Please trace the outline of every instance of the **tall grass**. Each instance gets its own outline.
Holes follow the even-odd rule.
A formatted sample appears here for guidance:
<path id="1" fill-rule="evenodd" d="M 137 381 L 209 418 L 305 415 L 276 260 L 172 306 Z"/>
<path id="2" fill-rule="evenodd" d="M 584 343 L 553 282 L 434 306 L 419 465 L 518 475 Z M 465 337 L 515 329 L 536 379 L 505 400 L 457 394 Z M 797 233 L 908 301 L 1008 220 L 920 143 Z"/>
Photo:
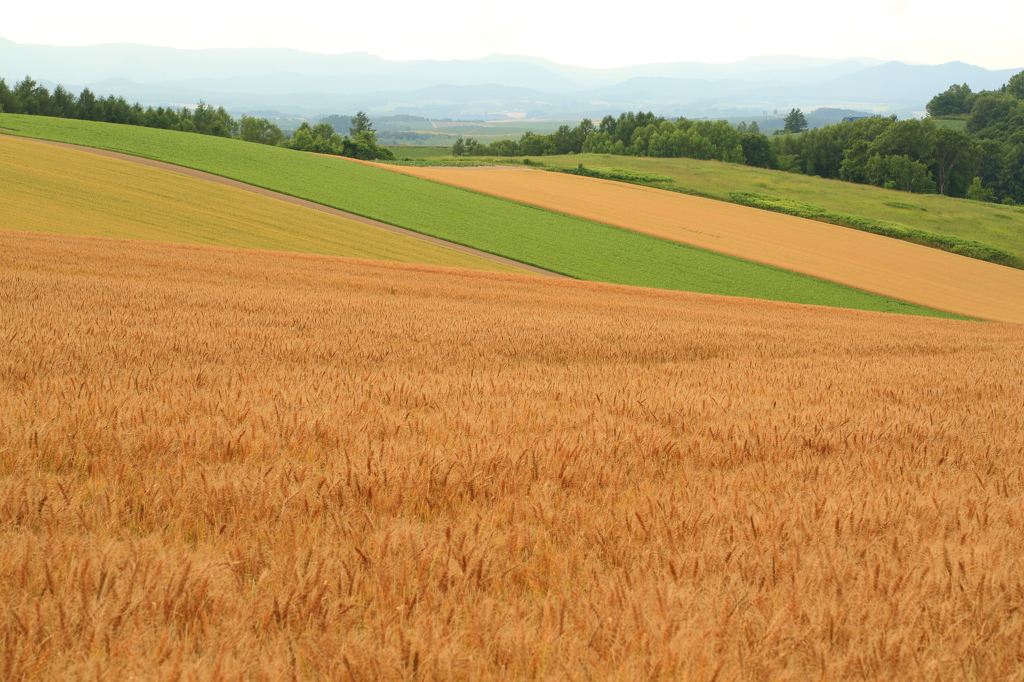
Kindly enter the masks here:
<path id="1" fill-rule="evenodd" d="M 1021 674 L 1024 585 L 1022 440 L 1024 429 L 1024 333 L 1020 327 L 853 312 L 594 284 L 403 265 L 376 266 L 331 258 L 0 232 L 0 678 L 7 680 L 124 679 L 237 680 L 623 679 L 1011 679 Z"/>

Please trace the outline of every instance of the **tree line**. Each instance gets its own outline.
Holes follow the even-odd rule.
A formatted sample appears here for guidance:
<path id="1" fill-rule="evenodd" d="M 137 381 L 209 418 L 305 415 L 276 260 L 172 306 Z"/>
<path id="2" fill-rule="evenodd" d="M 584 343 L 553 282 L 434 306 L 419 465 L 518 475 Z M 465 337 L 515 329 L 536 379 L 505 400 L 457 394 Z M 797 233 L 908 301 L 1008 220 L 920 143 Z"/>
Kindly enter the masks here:
<path id="1" fill-rule="evenodd" d="M 724 121 L 670 119 L 643 112 L 607 116 L 597 125 L 587 118 L 575 127 L 564 125 L 551 135 L 524 134 L 518 141 L 506 139 L 484 144 L 470 138 L 457 140 L 452 148 L 455 156 L 532 156 L 591 153 L 654 157 L 680 157 L 731 162 L 920 193 L 931 193 L 1011 204 L 1024 202 L 1024 71 L 1013 76 L 1001 90 L 972 93 L 967 85 L 956 85 L 932 99 L 928 106 L 929 118 L 899 121 L 894 117 L 873 116 L 809 130 L 803 113 L 795 108 L 785 117 L 785 133 L 769 136 L 759 133 L 756 123 L 733 126 Z M 948 118 L 967 121 L 963 132 L 949 126 Z"/>
<path id="2" fill-rule="evenodd" d="M 278 126 L 266 118 L 257 118 L 245 115 L 236 120 L 222 107 L 212 107 L 201 100 L 195 108 L 149 107 L 144 109 L 139 103 L 129 104 L 125 98 L 116 96 L 98 97 L 86 87 L 77 97 L 59 84 L 52 92 L 27 76 L 12 88 L 0 77 L 0 113 L 23 114 L 104 122 L 197 133 L 237 139 L 249 142 L 363 159 L 393 159 L 393 153 L 377 144 L 371 122 L 363 111 L 351 119 L 350 137 L 339 136 L 328 123 L 311 126 L 304 122 L 291 138 L 287 138 Z"/>
<path id="3" fill-rule="evenodd" d="M 536 156 L 562 154 L 597 153 L 642 156 L 712 159 L 772 168 L 768 137 L 747 128 L 742 131 L 724 121 L 696 121 L 685 119 L 671 121 L 647 112 L 627 112 L 618 117 L 606 116 L 597 126 L 588 118 L 575 127 L 564 125 L 550 135 L 539 135 L 527 132 L 518 141 L 509 139 L 499 140 L 486 145 L 471 139 L 455 141 L 452 153 L 457 156 L 493 155 L 498 156 Z"/>
<path id="4" fill-rule="evenodd" d="M 377 144 L 376 135 L 369 117 L 361 111 L 350 119 L 349 136 L 343 137 L 335 131 L 332 124 L 324 121 L 311 126 L 308 122 L 303 122 L 291 138 L 282 144 L 288 148 L 303 151 L 335 155 L 366 160 L 394 160 L 394 155 L 390 150 Z"/>

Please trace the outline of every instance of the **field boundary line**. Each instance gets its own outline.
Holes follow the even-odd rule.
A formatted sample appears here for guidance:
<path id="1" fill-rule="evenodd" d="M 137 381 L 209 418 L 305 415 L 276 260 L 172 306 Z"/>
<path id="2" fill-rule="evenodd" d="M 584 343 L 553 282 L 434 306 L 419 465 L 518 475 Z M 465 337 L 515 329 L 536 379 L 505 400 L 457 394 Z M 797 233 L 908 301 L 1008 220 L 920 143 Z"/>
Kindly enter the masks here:
<path id="1" fill-rule="evenodd" d="M 549 277 L 571 279 L 570 277 L 470 247 L 448 241 L 314 202 L 210 173 L 138 156 L 80 145 L 20 136 L 10 136 L 18 139 L 97 155 L 159 169 L 202 180 L 213 182 L 320 212 L 382 229 L 429 243 L 520 269 L 530 273 Z"/>
<path id="2" fill-rule="evenodd" d="M 483 167 L 470 168 L 407 166 L 358 161 L 376 167 L 584 219 L 799 274 L 892 299 L 971 318 L 1024 325 L 1024 270 L 1018 269 L 856 229 L 704 197 L 698 197 L 647 186 L 576 175 L 551 173 L 552 178 L 541 191 L 549 196 L 537 198 L 538 187 L 524 188 L 511 179 L 497 187 L 473 176 L 486 176 L 490 169 Z M 707 225 L 708 218 L 690 210 L 668 213 L 673 206 L 645 206 L 645 216 L 589 204 L 567 205 L 563 200 L 578 190 L 580 184 L 589 184 L 623 194 L 670 197 L 676 202 L 725 208 L 732 214 L 723 218 L 712 215 L 717 225 Z M 799 231 L 820 240 L 830 236 L 841 239 L 824 250 L 807 249 L 803 243 L 784 234 L 780 240 L 768 227 L 760 238 L 742 226 L 749 220 L 761 222 L 769 218 L 773 229 L 785 222 L 814 226 Z M 881 246 L 863 260 L 850 259 L 842 249 L 853 247 L 865 251 L 873 242 Z M 924 258 L 927 271 L 907 272 L 899 257 Z M 570 190 L 563 186 L 555 190 L 556 177 L 575 184 Z M 856 266 L 856 271 L 836 270 L 845 266 Z M 977 285 L 978 278 L 990 283 L 988 287 Z M 948 281 L 953 274 L 959 276 L 955 285 Z M 676 214 L 684 216 L 689 224 L 678 221 Z M 458 174 L 456 170 L 477 171 Z M 530 199 L 523 199 L 528 188 Z"/>

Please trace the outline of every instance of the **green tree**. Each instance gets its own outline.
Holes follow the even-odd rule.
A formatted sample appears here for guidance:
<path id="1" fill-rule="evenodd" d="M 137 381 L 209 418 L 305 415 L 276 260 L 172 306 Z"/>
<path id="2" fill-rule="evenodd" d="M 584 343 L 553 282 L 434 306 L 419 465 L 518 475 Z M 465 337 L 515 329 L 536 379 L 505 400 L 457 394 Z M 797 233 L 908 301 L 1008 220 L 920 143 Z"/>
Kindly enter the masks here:
<path id="1" fill-rule="evenodd" d="M 844 181 L 864 184 L 869 183 L 866 167 L 870 156 L 869 151 L 870 143 L 866 140 L 862 139 L 854 141 L 853 145 L 845 150 L 839 176 Z"/>
<path id="2" fill-rule="evenodd" d="M 976 96 L 971 90 L 968 84 L 964 83 L 963 85 L 952 85 L 944 92 L 937 95 L 930 100 L 926 106 L 928 114 L 935 117 L 943 116 L 969 114 Z"/>
<path id="3" fill-rule="evenodd" d="M 50 95 L 47 89 L 26 75 L 24 80 L 16 83 L 13 92 L 15 98 L 19 104 L 20 111 L 11 113 L 22 113 L 32 115 L 49 115 Z"/>
<path id="4" fill-rule="evenodd" d="M 991 189 L 983 188 L 981 178 L 974 176 L 971 186 L 968 188 L 966 196 L 969 200 L 984 202 L 991 202 L 995 200 L 995 194 Z"/>
<path id="5" fill-rule="evenodd" d="M 865 168 L 868 179 L 871 183 L 891 189 L 917 193 L 932 193 L 936 192 L 936 186 L 926 166 L 904 155 L 896 156 L 883 156 L 876 154 L 868 160 Z"/>
<path id="6" fill-rule="evenodd" d="M 966 124 L 966 131 L 970 134 L 979 133 L 983 136 L 992 137 L 986 129 L 997 125 L 1009 117 L 1015 103 L 1012 98 L 996 92 L 984 92 L 979 94 Z"/>
<path id="7" fill-rule="evenodd" d="M 743 134 L 741 138 L 741 144 L 746 165 L 765 168 L 771 168 L 775 166 L 777 162 L 773 151 L 767 137 L 763 135 L 748 132 Z"/>
<path id="8" fill-rule="evenodd" d="M 364 111 L 359 111 L 351 120 L 349 132 L 350 137 L 354 140 L 362 133 L 367 132 L 373 133 L 375 132 L 372 127 L 372 122 Z"/>
<path id="9" fill-rule="evenodd" d="M 311 127 L 308 122 L 304 121 L 295 132 L 290 140 L 284 143 L 283 146 L 299 151 L 336 155 L 345 155 L 344 141 L 340 135 L 336 133 L 330 123 L 320 123 Z"/>
<path id="10" fill-rule="evenodd" d="M 73 118 L 76 112 L 76 103 L 74 95 L 68 92 L 63 86 L 58 84 L 53 93 L 51 100 L 51 108 L 50 115 L 65 118 Z"/>
<path id="11" fill-rule="evenodd" d="M 1006 85 L 1006 93 L 1018 99 L 1024 100 L 1024 71 L 1021 71 L 1010 78 L 1010 79 Z"/>
<path id="12" fill-rule="evenodd" d="M 784 133 L 799 133 L 807 130 L 808 126 L 805 116 L 799 108 L 793 108 L 789 114 L 784 118 Z"/>
<path id="13" fill-rule="evenodd" d="M 82 120 L 102 120 L 102 112 L 95 95 L 89 88 L 85 88 L 79 96 L 75 117 Z"/>
<path id="14" fill-rule="evenodd" d="M 981 163 L 981 151 L 976 142 L 966 135 L 950 128 L 937 128 L 934 132 L 935 147 L 933 167 L 939 194 L 961 197 L 966 196 L 973 179 L 975 179 Z"/>
<path id="15" fill-rule="evenodd" d="M 549 146 L 547 142 L 547 136 L 538 135 L 528 131 L 522 135 L 519 141 L 520 149 L 521 153 L 526 156 L 539 156 L 548 153 Z"/>
<path id="16" fill-rule="evenodd" d="M 561 125 L 555 132 L 550 135 L 551 149 L 551 153 L 561 155 L 572 153 L 578 153 L 582 147 L 582 141 L 580 141 L 578 148 L 573 133 L 573 129 L 566 125 Z"/>
<path id="17" fill-rule="evenodd" d="M 278 145 L 283 139 L 283 134 L 279 127 L 265 118 L 259 118 L 243 115 L 241 119 L 239 139 L 249 142 L 270 145 Z"/>
<path id="18" fill-rule="evenodd" d="M 394 160 L 394 154 L 388 149 L 377 145 L 374 132 L 368 130 L 359 133 L 355 138 L 351 140 L 347 138 L 343 141 L 343 150 L 342 155 L 363 160 Z"/>
<path id="19" fill-rule="evenodd" d="M 876 137 L 872 143 L 870 150 L 871 154 L 879 154 L 883 156 L 906 156 L 929 167 L 933 163 L 935 151 L 935 138 L 938 127 L 935 122 L 929 119 L 920 120 L 916 119 L 907 120 L 894 122 Z"/>
<path id="20" fill-rule="evenodd" d="M 15 113 L 16 103 L 13 93 L 7 85 L 5 79 L 0 78 L 0 112 Z"/>

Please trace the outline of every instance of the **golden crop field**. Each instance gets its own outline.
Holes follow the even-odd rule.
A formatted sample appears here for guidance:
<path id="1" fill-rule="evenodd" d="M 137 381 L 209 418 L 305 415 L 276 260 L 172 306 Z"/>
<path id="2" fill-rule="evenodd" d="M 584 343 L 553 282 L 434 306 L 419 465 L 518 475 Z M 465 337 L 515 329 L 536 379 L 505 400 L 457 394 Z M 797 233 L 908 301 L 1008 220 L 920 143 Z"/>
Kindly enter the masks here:
<path id="1" fill-rule="evenodd" d="M 1024 271 L 1017 270 L 890 238 L 806 219 L 668 191 L 606 180 L 520 168 L 403 167 L 376 163 L 383 168 L 600 222 L 774 266 L 905 301 L 976 318 L 1024 324 Z"/>
<path id="2" fill-rule="evenodd" d="M 837 680 L 1014 680 L 1024 678 L 1024 327 L 937 320 L 513 275 L 277 253 L 0 231 L 0 678 L 7 680 Z"/>
<path id="3" fill-rule="evenodd" d="M 0 203 L 4 207 L 0 229 L 20 230 L 308 253 L 512 272 L 516 268 L 377 228 L 226 186 L 128 162 L 0 134 Z"/>

